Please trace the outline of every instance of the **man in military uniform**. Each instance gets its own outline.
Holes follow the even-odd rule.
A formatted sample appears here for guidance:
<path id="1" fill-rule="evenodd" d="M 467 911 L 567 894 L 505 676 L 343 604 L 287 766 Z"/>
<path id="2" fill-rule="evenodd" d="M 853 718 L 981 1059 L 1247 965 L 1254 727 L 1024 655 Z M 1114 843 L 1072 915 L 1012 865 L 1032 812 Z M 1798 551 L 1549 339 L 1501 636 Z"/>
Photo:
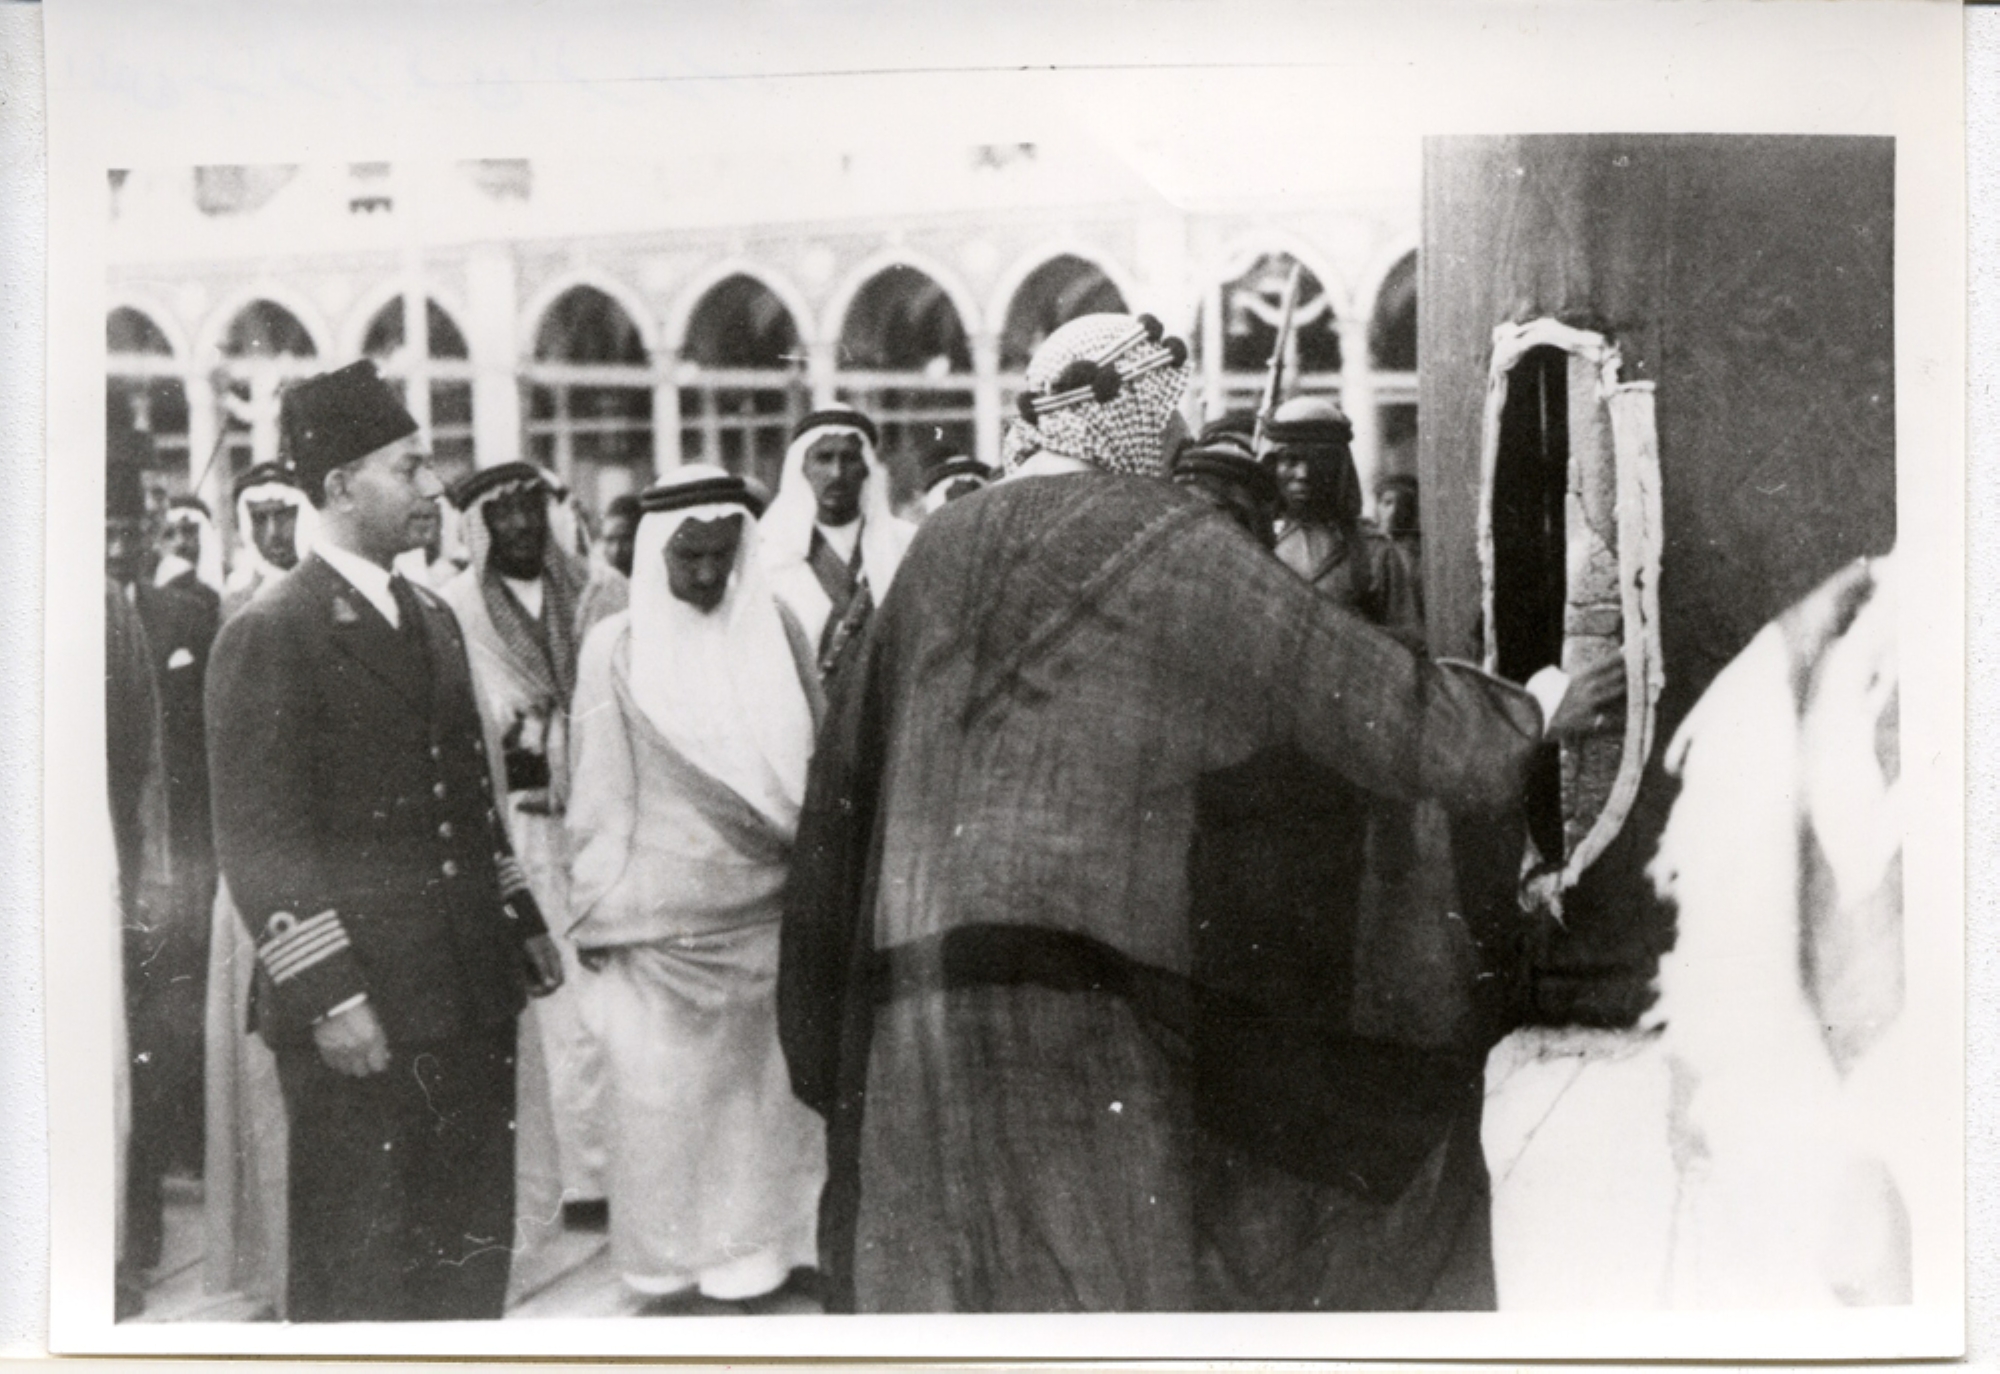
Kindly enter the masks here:
<path id="1" fill-rule="evenodd" d="M 226 624 L 212 655 L 208 713 L 216 840 L 223 871 L 257 949 L 256 1022 L 276 1055 L 290 1129 L 288 1318 L 299 1321 L 499 1318 L 514 1235 L 515 1024 L 529 990 L 542 995 L 561 985 L 561 965 L 499 819 L 460 629 L 441 601 L 388 571 L 395 557 L 419 539 L 440 487 L 412 439 L 417 426 L 367 361 L 296 384 L 284 397 L 280 431 L 298 481 L 321 516 L 314 553 Z"/>

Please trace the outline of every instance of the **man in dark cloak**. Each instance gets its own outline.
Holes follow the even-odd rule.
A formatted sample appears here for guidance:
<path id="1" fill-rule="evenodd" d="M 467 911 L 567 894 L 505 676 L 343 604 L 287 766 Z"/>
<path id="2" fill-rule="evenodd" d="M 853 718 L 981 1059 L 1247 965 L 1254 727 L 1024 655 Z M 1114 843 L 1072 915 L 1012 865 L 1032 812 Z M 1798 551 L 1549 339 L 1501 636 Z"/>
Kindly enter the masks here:
<path id="1" fill-rule="evenodd" d="M 820 1224 L 834 1307 L 866 1311 L 1202 1310 L 1473 1305 L 1482 1293 L 1451 1282 L 1469 1198 L 1434 1201 L 1444 1178 L 1475 1194 L 1485 1181 L 1476 1132 L 1477 1059 L 1357 1043 L 1286 897 L 1214 870 L 1198 831 L 1207 785 L 1264 757 L 1295 751 L 1346 782 L 1331 807 L 1354 807 L 1353 789 L 1435 797 L 1467 816 L 1507 815 L 1558 698 L 1557 731 L 1581 728 L 1606 695 L 1601 683 L 1544 678 L 1532 693 L 1469 670 L 1440 668 L 1312 591 L 1211 505 L 1160 481 L 1162 432 L 1184 385 L 1185 349 L 1145 319 L 1095 314 L 1055 331 L 1029 366 L 1022 424 L 1009 436 L 1010 478 L 930 518 L 832 701 L 811 774 L 788 896 L 780 970 L 780 1028 L 796 1092 L 829 1119 L 829 1183 Z"/>

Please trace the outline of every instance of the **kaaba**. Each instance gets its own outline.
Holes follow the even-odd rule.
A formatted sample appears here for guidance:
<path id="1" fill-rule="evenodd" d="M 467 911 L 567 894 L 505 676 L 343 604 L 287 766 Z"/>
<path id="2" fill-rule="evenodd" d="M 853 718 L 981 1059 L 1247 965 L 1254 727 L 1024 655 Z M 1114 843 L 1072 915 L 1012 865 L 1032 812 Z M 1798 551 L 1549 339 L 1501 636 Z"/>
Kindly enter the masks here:
<path id="1" fill-rule="evenodd" d="M 1429 647 L 1436 657 L 1469 660 L 1518 681 L 1548 663 L 1574 668 L 1597 654 L 1625 657 L 1630 698 L 1625 731 L 1576 749 L 1551 750 L 1529 794 L 1524 834 L 1458 836 L 1458 889 L 1505 1024 L 1629 1025 L 1646 1007 L 1659 956 L 1673 944 L 1673 913 L 1656 900 L 1646 872 L 1676 792 L 1660 761 L 1676 728 L 1716 674 L 1765 623 L 1851 559 L 1890 552 L 1897 536 L 1894 377 L 1895 144 L 1890 138 L 1598 134 L 1427 138 L 1424 149 L 1419 341 L 1420 437 Z"/>

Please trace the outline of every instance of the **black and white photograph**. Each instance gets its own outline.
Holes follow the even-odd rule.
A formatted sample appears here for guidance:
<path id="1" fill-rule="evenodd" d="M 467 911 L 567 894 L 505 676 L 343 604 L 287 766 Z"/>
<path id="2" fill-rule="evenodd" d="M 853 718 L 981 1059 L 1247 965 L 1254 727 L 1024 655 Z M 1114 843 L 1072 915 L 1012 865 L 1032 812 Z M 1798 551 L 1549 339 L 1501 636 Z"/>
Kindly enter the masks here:
<path id="1" fill-rule="evenodd" d="M 935 41 L 798 10 L 786 39 L 678 5 L 545 11 L 417 6 L 385 25 L 215 7 L 181 31 L 108 0 L 50 5 L 51 289 L 46 897 L 50 909 L 52 1345 L 76 1353 L 1915 1357 L 1963 1350 L 1963 414 L 1962 142 L 1948 6 L 1561 5 L 1161 7 L 974 9 Z"/>

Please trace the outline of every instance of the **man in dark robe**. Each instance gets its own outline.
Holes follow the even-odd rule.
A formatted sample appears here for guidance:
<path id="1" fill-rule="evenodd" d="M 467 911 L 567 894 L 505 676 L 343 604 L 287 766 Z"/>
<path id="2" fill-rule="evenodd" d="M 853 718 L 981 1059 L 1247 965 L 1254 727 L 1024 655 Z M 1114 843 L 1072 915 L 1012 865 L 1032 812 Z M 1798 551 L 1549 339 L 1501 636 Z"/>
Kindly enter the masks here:
<path id="1" fill-rule="evenodd" d="M 1095 314 L 1056 330 L 1032 362 L 1008 480 L 931 518 L 834 697 L 814 761 L 788 895 L 780 969 L 780 1028 L 796 1092 L 829 1119 L 829 1181 L 820 1225 L 835 1307 L 869 1311 L 1189 1310 L 1420 1305 L 1450 1267 L 1458 1228 L 1381 1224 L 1352 1240 L 1352 1206 L 1389 1206 L 1443 1174 L 1484 1181 L 1476 1133 L 1456 1129 L 1477 1089 L 1477 1065 L 1359 1043 L 1319 1007 L 1339 997 L 1320 960 L 1303 959 L 1288 897 L 1210 870 L 1198 833 L 1205 785 L 1265 756 L 1295 749 L 1353 789 L 1437 797 L 1461 814 L 1505 815 L 1545 730 L 1539 696 L 1472 671 L 1437 667 L 1309 589 L 1214 507 L 1160 481 L 1162 430 L 1183 386 L 1185 350 L 1148 320 Z M 1602 684 L 1574 684 L 1553 728 L 1576 729 L 1601 702 Z M 1405 1279 L 1368 1291 L 1374 1248 Z M 1559 675 L 1536 686 L 1553 701 L 1566 693 Z"/>

